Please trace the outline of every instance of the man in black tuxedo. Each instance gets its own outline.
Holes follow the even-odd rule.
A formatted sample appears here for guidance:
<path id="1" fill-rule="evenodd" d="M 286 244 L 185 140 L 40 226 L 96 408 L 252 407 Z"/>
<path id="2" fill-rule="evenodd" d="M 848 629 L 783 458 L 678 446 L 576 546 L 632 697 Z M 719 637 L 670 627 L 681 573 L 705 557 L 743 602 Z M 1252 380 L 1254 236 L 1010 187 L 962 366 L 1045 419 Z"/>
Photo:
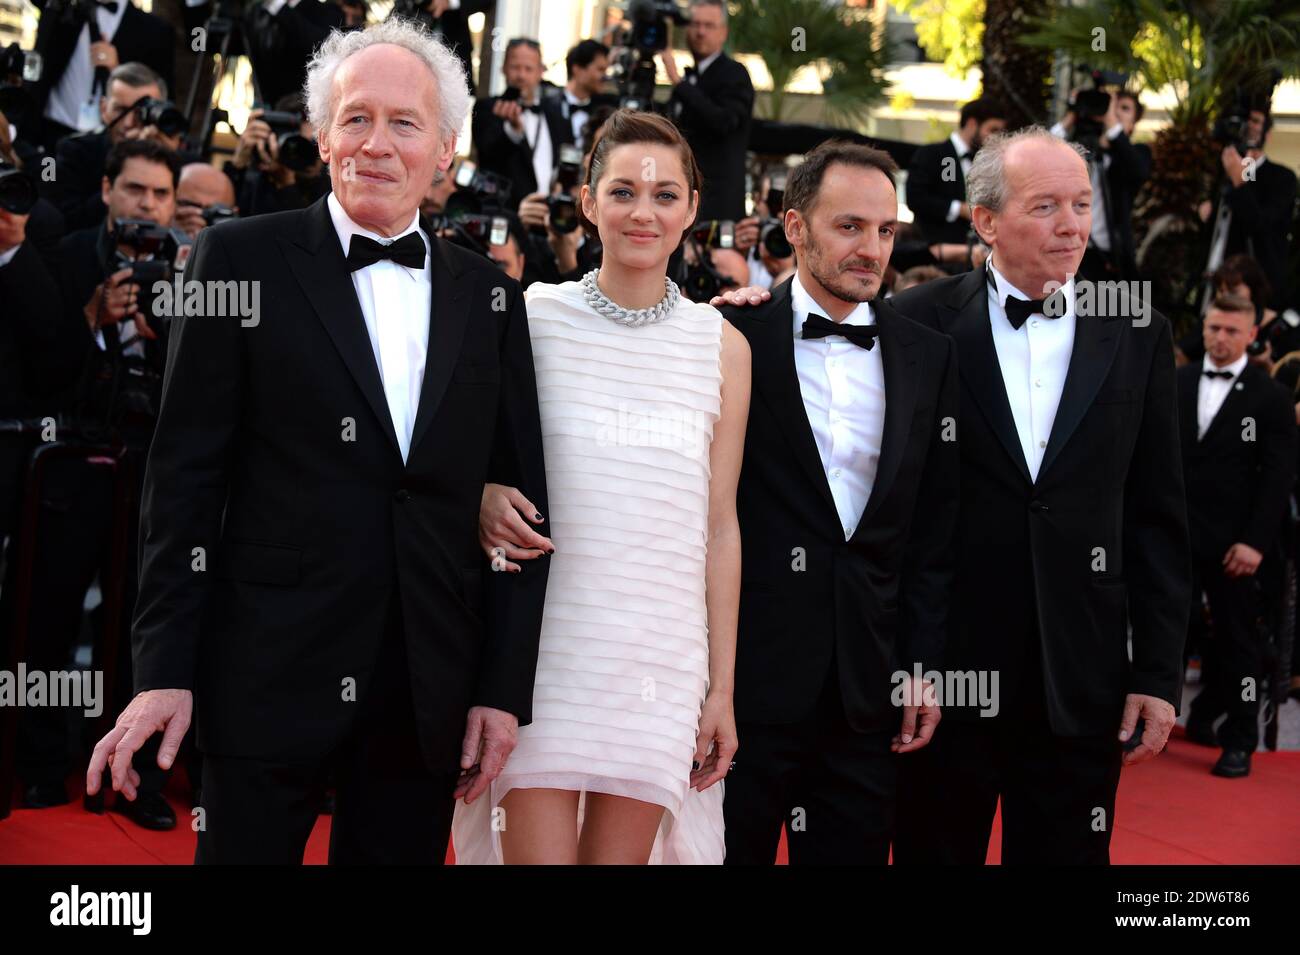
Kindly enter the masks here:
<path id="1" fill-rule="evenodd" d="M 122 63 L 139 62 L 153 69 L 168 87 L 174 85 L 174 27 L 161 17 L 143 12 L 127 0 L 109 0 L 105 3 L 33 0 L 42 13 L 38 27 L 37 46 L 46 52 L 42 76 L 33 89 L 45 122 L 44 143 L 47 153 L 53 156 L 58 140 L 71 133 L 93 130 L 99 121 L 99 101 L 106 88 L 109 73 Z"/>
<path id="2" fill-rule="evenodd" d="M 467 19 L 476 13 L 486 13 L 495 6 L 495 0 L 429 0 L 419 9 L 416 20 L 432 32 L 441 36 L 444 41 L 460 58 L 471 93 L 475 88 L 471 62 L 473 50 L 472 36 Z"/>
<path id="3" fill-rule="evenodd" d="M 937 706 L 924 706 L 919 676 L 939 664 L 943 646 L 951 579 L 950 549 L 958 500 L 955 422 L 959 398 L 955 348 L 947 338 L 910 321 L 876 298 L 892 246 L 898 206 L 889 156 L 867 146 L 831 141 L 818 147 L 788 176 L 784 226 L 799 266 L 762 307 L 724 310 L 751 345 L 755 389 L 737 498 L 744 556 L 735 678 L 735 709 L 742 750 L 728 779 L 725 803 L 727 864 L 772 864 L 784 825 L 792 864 L 885 864 L 889 858 L 899 757 L 929 743 L 938 719 Z"/>
<path id="4" fill-rule="evenodd" d="M 479 99 L 475 104 L 472 122 L 472 136 L 479 167 L 508 179 L 512 185 L 508 207 L 515 212 L 522 197 L 549 190 L 558 159 L 560 145 L 572 141 L 571 124 L 562 114 L 559 99 L 542 95 L 541 81 L 544 67 L 540 45 L 532 39 L 514 38 L 506 46 L 503 71 L 511 98 L 505 96 Z"/>
<path id="5" fill-rule="evenodd" d="M 985 140 L 1005 128 L 1005 110 L 992 98 L 982 97 L 965 104 L 960 111 L 958 128 L 944 141 L 919 147 L 913 154 L 909 167 L 907 183 L 907 203 L 927 242 L 966 244 L 971 220 L 970 206 L 967 202 L 966 176 L 975 155 Z"/>
<path id="6" fill-rule="evenodd" d="M 666 75 L 673 88 L 667 111 L 689 142 L 705 179 L 697 221 L 713 219 L 740 220 L 745 214 L 745 162 L 755 95 L 750 77 L 745 67 L 722 52 L 728 35 L 726 4 L 720 0 L 691 0 L 687 42 L 695 63 L 682 74 L 669 48 L 660 52 Z"/>
<path id="7" fill-rule="evenodd" d="M 1224 174 L 1220 189 L 1213 200 L 1202 203 L 1202 214 L 1207 219 L 1209 240 L 1205 272 L 1207 278 L 1228 258 L 1238 254 L 1248 254 L 1257 261 L 1267 277 L 1273 295 L 1267 305 L 1279 312 L 1290 306 L 1296 286 L 1288 267 L 1288 236 L 1293 216 L 1297 191 L 1297 176 L 1292 170 L 1266 157 L 1265 147 L 1274 119 L 1267 107 L 1248 110 L 1241 143 L 1225 145 L 1220 156 Z M 1206 298 L 1214 294 L 1207 281 Z M 1237 150 L 1245 146 L 1244 155 Z"/>
<path id="8" fill-rule="evenodd" d="M 459 63 L 441 42 L 408 23 L 393 19 L 358 34 L 335 34 L 322 46 L 309 107 L 334 192 L 307 209 L 219 223 L 201 233 L 185 277 L 201 289 L 251 297 L 253 318 L 229 317 L 229 308 L 174 318 L 162 406 L 148 467 L 142 519 L 141 586 L 134 635 L 137 697 L 94 752 L 87 782 L 92 792 L 111 753 L 114 789 L 135 794 L 131 756 L 157 728 L 165 728 L 159 765 L 173 761 L 196 699 L 206 825 L 199 833 L 197 862 L 300 862 L 329 774 L 336 779 L 331 861 L 436 863 L 446 854 L 454 797 L 478 798 L 505 764 L 519 724 L 529 720 L 547 561 L 515 574 L 489 574 L 476 537 L 483 483 L 500 479 L 545 496 L 534 376 L 521 289 L 490 262 L 438 239 L 417 208 L 434 170 L 448 168 L 470 99 Z"/>
<path id="9" fill-rule="evenodd" d="M 1190 739 L 1224 747 L 1212 773 L 1231 778 L 1246 776 L 1258 741 L 1258 698 L 1262 667 L 1255 574 L 1265 556 L 1274 552 L 1296 468 L 1296 421 L 1290 393 L 1247 357 L 1246 348 L 1256 338 L 1255 307 L 1246 299 L 1222 294 L 1213 303 L 1203 322 L 1204 360 L 1178 369 L 1179 417 L 1195 580 L 1193 613 L 1198 613 L 1202 589 L 1208 598 L 1214 633 L 1203 669 L 1206 684 L 1190 708 L 1187 726 Z M 1227 718 L 1215 733 L 1213 725 L 1226 712 Z"/>
<path id="10" fill-rule="evenodd" d="M 1137 278 L 1136 255 L 1132 227 L 1132 206 L 1137 193 L 1150 175 L 1152 164 L 1150 148 L 1145 144 L 1133 144 L 1131 137 L 1144 112 L 1136 93 L 1130 90 L 1119 90 L 1109 94 L 1109 105 L 1102 116 L 1087 118 L 1100 125 L 1100 134 L 1096 138 L 1097 154 L 1091 157 L 1090 170 L 1094 196 L 1088 249 L 1081 267 L 1081 275 L 1094 280 L 1113 279 L 1133 280 Z M 1072 102 L 1064 117 L 1051 131 L 1063 138 L 1077 138 L 1078 125 L 1077 104 Z"/>
<path id="11" fill-rule="evenodd" d="M 344 26 L 344 11 L 335 3 L 324 0 L 262 0 L 247 5 L 244 16 L 244 41 L 256 81 L 261 104 L 272 104 L 286 95 L 301 91 L 311 56 L 332 30 L 342 30 Z"/>
<path id="12" fill-rule="evenodd" d="M 566 53 L 566 85 L 558 94 L 558 104 L 562 117 L 569 122 L 562 132 L 568 138 L 562 141 L 585 151 L 588 144 L 584 140 L 583 132 L 594 111 L 603 106 L 617 108 L 619 97 L 604 91 L 610 51 L 606 45 L 593 39 L 583 39 Z"/>
<path id="13" fill-rule="evenodd" d="M 897 311 L 954 338 L 960 361 L 961 514 L 945 671 L 998 674 L 1000 689 L 998 714 L 981 717 L 969 709 L 949 709 L 935 744 L 903 765 L 896 863 L 983 863 L 998 799 L 1002 803 L 1003 863 L 1107 863 L 1120 770 L 1163 750 L 1179 698 L 1191 577 L 1169 322 L 1142 303 L 1119 294 L 1109 300 L 1074 279 L 1090 232 L 1091 184 L 1082 151 L 1038 126 L 986 141 L 966 179 L 975 228 L 992 251 L 988 264 L 970 273 L 927 283 L 891 299 Z"/>

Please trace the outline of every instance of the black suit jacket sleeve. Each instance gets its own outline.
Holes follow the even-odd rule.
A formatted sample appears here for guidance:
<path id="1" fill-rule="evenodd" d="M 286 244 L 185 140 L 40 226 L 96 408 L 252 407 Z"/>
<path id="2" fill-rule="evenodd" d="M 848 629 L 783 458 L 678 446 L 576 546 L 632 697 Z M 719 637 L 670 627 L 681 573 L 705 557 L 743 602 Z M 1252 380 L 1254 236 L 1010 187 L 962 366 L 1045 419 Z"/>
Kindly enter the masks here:
<path id="1" fill-rule="evenodd" d="M 1242 541 L 1261 553 L 1266 553 L 1277 539 L 1287 500 L 1295 478 L 1297 432 L 1292 401 L 1286 391 L 1274 382 L 1267 381 L 1269 400 L 1261 403 L 1256 439 L 1259 443 L 1259 470 L 1253 491 L 1250 495 L 1251 506 Z"/>
<path id="2" fill-rule="evenodd" d="M 917 150 L 909 167 L 907 185 L 907 203 L 918 219 L 945 222 L 954 197 L 954 183 L 943 181 L 942 176 L 946 160 L 950 158 L 954 176 L 961 176 L 960 164 L 955 155 L 947 155 L 940 143 L 934 147 L 923 147 Z"/>
<path id="3" fill-rule="evenodd" d="M 492 112 L 494 97 L 477 100 L 474 106 L 471 131 L 473 143 L 479 158 L 480 165 L 494 170 L 505 165 L 513 154 L 528 157 L 527 137 L 521 137 L 519 141 L 512 140 L 505 132 L 505 121 Z"/>
<path id="4" fill-rule="evenodd" d="M 160 411 L 148 458 L 141 507 L 139 588 L 133 631 L 135 691 L 162 688 L 192 689 L 195 681 L 200 625 L 226 501 L 236 433 L 240 421 L 243 378 L 239 319 L 202 316 L 173 317 Z M 184 277 L 204 284 L 237 280 L 218 227 L 201 231 Z"/>
<path id="5" fill-rule="evenodd" d="M 726 60 L 718 60 L 707 73 L 724 65 L 731 69 L 724 85 L 714 86 L 706 91 L 684 79 L 674 87 L 673 96 L 683 104 L 684 118 L 694 128 L 707 129 L 714 135 L 721 137 L 737 132 L 748 122 L 752 114 L 755 94 L 748 72 L 741 64 Z"/>
<path id="6" fill-rule="evenodd" d="M 1257 241 L 1277 241 L 1276 237 L 1281 236 L 1283 246 L 1290 222 L 1296 195 L 1296 179 L 1293 175 L 1269 176 L 1268 188 L 1262 181 L 1246 182 L 1241 186 L 1233 188 L 1228 192 L 1227 199 L 1232 211 L 1234 228 L 1239 226 L 1247 232 L 1258 235 Z"/>
<path id="7" fill-rule="evenodd" d="M 1142 419 L 1125 483 L 1123 557 L 1129 597 L 1129 616 L 1132 629 L 1132 665 L 1129 692 L 1159 697 L 1178 707 L 1187 620 L 1191 596 L 1188 534 L 1177 405 L 1177 392 L 1170 326 L 1162 317 L 1154 317 L 1160 324 L 1141 406 Z"/>
<path id="8" fill-rule="evenodd" d="M 532 561 L 520 561 L 521 572 L 490 571 L 485 614 L 485 631 L 488 645 L 474 699 L 476 704 L 513 713 L 522 726 L 530 722 L 542 614 L 550 559 L 544 555 Z M 517 487 L 547 517 L 548 507 L 536 382 L 523 292 L 517 290 L 500 348 L 502 375 L 493 450 L 489 468 L 489 481 Z M 542 535 L 550 535 L 549 524 L 533 525 Z"/>
<path id="9" fill-rule="evenodd" d="M 1109 142 L 1109 152 L 1112 158 L 1109 176 L 1117 186 L 1122 186 L 1131 197 L 1149 177 L 1151 168 L 1151 155 L 1149 149 L 1139 149 L 1124 132 Z"/>
<path id="10" fill-rule="evenodd" d="M 935 418 L 939 425 L 932 436 L 904 558 L 900 594 L 899 658 L 906 666 L 919 662 L 923 672 L 940 666 L 946 638 L 949 604 L 953 581 L 954 558 L 953 547 L 958 514 L 960 459 L 958 441 L 945 439 L 956 435 L 948 425 L 957 423 L 960 400 L 956 345 L 948 338 L 947 355 Z"/>
<path id="11" fill-rule="evenodd" d="M 96 226 L 104 221 L 107 211 L 102 200 L 102 181 L 105 174 L 106 154 L 103 149 L 103 140 L 97 136 L 75 136 L 67 136 L 59 142 L 56 155 L 57 178 L 48 186 L 50 199 L 58 208 L 65 220 L 65 228 L 69 231 Z"/>

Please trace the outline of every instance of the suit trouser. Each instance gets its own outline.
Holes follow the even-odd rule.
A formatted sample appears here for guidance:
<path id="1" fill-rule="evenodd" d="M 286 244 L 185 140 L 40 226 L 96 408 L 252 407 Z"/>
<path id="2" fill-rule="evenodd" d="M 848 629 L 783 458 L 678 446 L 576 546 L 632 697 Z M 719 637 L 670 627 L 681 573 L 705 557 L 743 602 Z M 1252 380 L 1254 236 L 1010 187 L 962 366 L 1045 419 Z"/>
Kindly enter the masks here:
<path id="1" fill-rule="evenodd" d="M 1204 648 L 1202 671 L 1205 685 L 1190 706 L 1188 721 L 1207 728 L 1225 712 L 1228 717 L 1218 729 L 1219 742 L 1225 748 L 1253 752 L 1258 744 L 1258 696 L 1263 667 L 1261 637 L 1256 625 L 1257 599 L 1254 577 L 1227 578 L 1218 562 L 1198 558 L 1194 560 L 1195 586 L 1193 592 L 1198 598 L 1203 588 L 1209 604 L 1213 631 Z M 1244 682 L 1252 679 L 1254 692 L 1245 693 Z"/>
<path id="2" fill-rule="evenodd" d="M 930 745 L 903 758 L 900 767 L 898 824 L 894 848 L 894 864 L 984 864 L 999 796 L 1002 804 L 1002 864 L 1109 864 L 1109 848 L 1122 755 L 1117 711 L 1114 731 L 1091 737 L 1063 737 L 1052 734 L 1040 685 L 1035 687 L 1027 702 L 989 718 L 943 718 Z"/>
<path id="3" fill-rule="evenodd" d="M 888 750 L 894 731 L 860 734 L 850 727 L 844 715 L 837 668 L 832 665 L 814 711 L 805 719 L 789 724 L 739 723 L 736 768 L 727 775 L 724 807 L 726 834 L 726 865 L 770 865 L 775 861 L 781 830 L 786 830 L 790 864 L 887 864 L 892 830 L 898 756 Z"/>
<path id="4" fill-rule="evenodd" d="M 455 775 L 434 775 L 422 756 L 411 696 L 410 678 L 399 614 L 392 613 L 372 678 L 354 724 L 337 749 L 317 759 L 303 762 L 278 762 L 204 754 L 202 801 L 205 819 L 198 840 L 195 864 L 300 864 L 331 778 L 336 790 L 329 851 L 329 864 L 442 864 L 446 855 L 454 806 Z"/>

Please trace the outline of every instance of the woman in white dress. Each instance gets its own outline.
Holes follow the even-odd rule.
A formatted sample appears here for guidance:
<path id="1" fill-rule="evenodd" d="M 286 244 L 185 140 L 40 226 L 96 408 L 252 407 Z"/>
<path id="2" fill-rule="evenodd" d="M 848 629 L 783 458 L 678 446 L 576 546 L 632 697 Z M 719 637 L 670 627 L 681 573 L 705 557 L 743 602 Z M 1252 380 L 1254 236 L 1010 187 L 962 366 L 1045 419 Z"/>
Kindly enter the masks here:
<path id="1" fill-rule="evenodd" d="M 619 110 L 603 125 L 580 196 L 585 228 L 600 235 L 603 263 L 580 282 L 530 286 L 526 296 L 541 415 L 553 549 L 541 633 L 531 723 L 520 728 L 516 747 L 482 799 L 457 805 L 452 834 L 457 863 L 570 864 L 721 863 L 724 857 L 722 784 L 737 748 L 732 689 L 740 578 L 740 544 L 735 501 L 749 401 L 749 345 L 713 307 L 689 302 L 667 278 L 667 263 L 695 219 L 701 176 L 689 147 L 671 122 L 653 114 Z M 534 510 L 517 490 L 490 485 L 485 491 L 481 535 L 501 558 L 523 559 L 526 527 L 512 500 L 533 520 Z"/>

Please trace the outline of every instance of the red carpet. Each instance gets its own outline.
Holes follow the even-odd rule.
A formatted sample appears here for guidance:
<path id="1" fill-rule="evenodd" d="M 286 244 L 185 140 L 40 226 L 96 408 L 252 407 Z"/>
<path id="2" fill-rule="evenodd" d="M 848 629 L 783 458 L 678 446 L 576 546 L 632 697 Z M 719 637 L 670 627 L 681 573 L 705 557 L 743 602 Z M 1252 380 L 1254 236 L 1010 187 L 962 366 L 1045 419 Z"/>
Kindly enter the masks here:
<path id="1" fill-rule="evenodd" d="M 1218 751 L 1173 739 L 1165 753 L 1151 763 L 1124 772 L 1118 794 L 1117 828 L 1112 840 L 1112 860 L 1118 864 L 1300 864 L 1300 752 L 1256 753 L 1250 778 L 1227 781 L 1208 775 Z M 0 864 L 191 864 L 196 840 L 188 825 L 189 809 L 177 793 L 169 793 L 181 824 L 177 831 L 166 833 L 148 832 L 110 811 L 99 817 L 82 810 L 79 798 L 68 806 L 45 810 L 17 810 L 0 824 Z M 307 863 L 322 864 L 327 858 L 329 819 L 323 816 L 313 832 L 306 853 Z M 988 862 L 998 862 L 1000 839 L 996 822 Z M 786 861 L 783 841 L 778 861 Z"/>

